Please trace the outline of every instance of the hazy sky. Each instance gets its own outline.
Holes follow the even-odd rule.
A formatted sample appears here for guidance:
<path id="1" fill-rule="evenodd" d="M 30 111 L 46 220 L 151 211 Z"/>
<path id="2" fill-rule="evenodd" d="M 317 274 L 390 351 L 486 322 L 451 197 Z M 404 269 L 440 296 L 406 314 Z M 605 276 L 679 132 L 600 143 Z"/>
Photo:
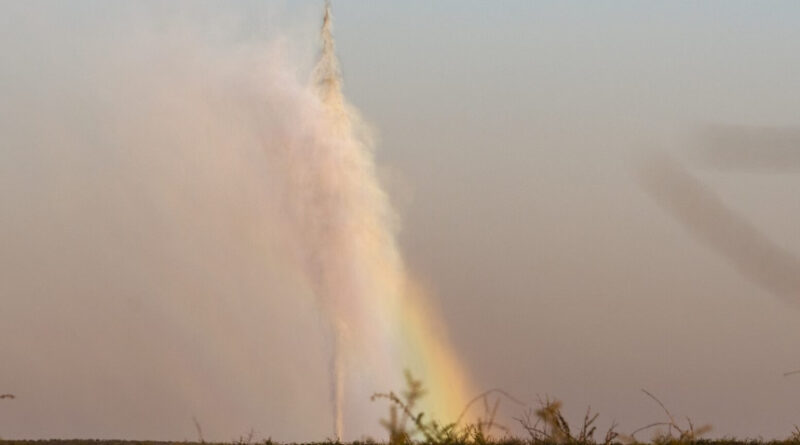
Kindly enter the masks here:
<path id="1" fill-rule="evenodd" d="M 711 124 L 778 126 L 800 124 L 800 65 L 798 59 L 800 8 L 791 2 L 476 2 L 342 2 L 337 9 L 339 45 L 344 62 L 348 94 L 381 131 L 380 159 L 398 176 L 406 200 L 403 238 L 412 267 L 433 285 L 460 350 L 481 384 L 502 386 L 529 400 L 538 392 L 564 397 L 569 412 L 578 417 L 586 403 L 631 427 L 658 416 L 658 409 L 637 391 L 643 387 L 657 393 L 672 410 L 715 425 L 717 434 L 778 436 L 798 413 L 795 401 L 800 385 L 780 373 L 798 366 L 798 308 L 777 299 L 745 278 L 722 256 L 703 245 L 642 191 L 635 171 L 652 150 L 687 159 L 687 168 L 775 243 L 800 255 L 798 170 L 780 172 L 714 169 L 693 159 L 705 142 L 696 127 Z"/>
<path id="2" fill-rule="evenodd" d="M 479 388 L 501 387 L 530 403 L 543 393 L 563 399 L 569 418 L 580 419 L 587 405 L 600 412 L 602 426 L 616 418 L 623 433 L 663 418 L 658 406 L 639 392 L 642 387 L 659 396 L 675 415 L 714 425 L 714 435 L 785 437 L 800 420 L 800 377 L 782 377 L 783 372 L 800 368 L 800 295 L 796 286 L 781 294 L 769 282 L 776 274 L 754 271 L 774 257 L 786 260 L 779 278 L 791 283 L 800 251 L 800 153 L 800 131 L 771 128 L 800 126 L 800 5 L 796 2 L 334 1 L 335 29 L 347 95 L 375 129 L 380 172 L 401 217 L 400 241 L 410 269 L 431 292 L 468 371 Z M 196 415 L 210 438 L 231 439 L 251 429 L 279 440 L 323 439 L 329 432 L 322 332 L 308 290 L 282 258 L 281 210 L 270 202 L 269 175 L 256 176 L 257 150 L 231 150 L 218 159 L 217 148 L 253 146 L 247 94 L 254 79 L 234 73 L 263 50 L 282 54 L 303 80 L 315 56 L 321 2 L 52 3 L 0 2 L 0 283 L 0 390 L 20 397 L 0 404 L 0 437 L 102 437 L 177 439 L 197 437 L 191 418 Z M 717 165 L 706 154 L 720 144 L 747 149 L 778 130 L 786 135 L 785 168 Z M 662 195 L 647 188 L 649 164 L 665 162 L 698 187 L 664 180 Z M 730 230 L 710 203 L 718 204 L 756 233 Z M 773 257 L 750 247 L 767 244 L 784 253 Z M 690 227 L 698 220 L 720 229 L 716 232 Z M 725 250 L 732 240 L 742 240 L 741 248 Z M 259 111 L 279 121 L 280 111 Z M 700 190 L 706 198 L 680 195 Z"/>

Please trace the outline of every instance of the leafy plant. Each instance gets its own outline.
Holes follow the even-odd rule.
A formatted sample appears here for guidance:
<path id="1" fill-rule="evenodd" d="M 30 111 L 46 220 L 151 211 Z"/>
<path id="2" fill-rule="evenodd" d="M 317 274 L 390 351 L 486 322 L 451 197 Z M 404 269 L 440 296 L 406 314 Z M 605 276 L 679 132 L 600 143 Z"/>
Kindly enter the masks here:
<path id="1" fill-rule="evenodd" d="M 407 389 L 399 397 L 395 392 L 383 393 L 375 393 L 371 398 L 372 400 L 385 399 L 390 402 L 389 417 L 380 421 L 389 434 L 389 444 L 394 445 L 405 445 L 413 443 L 414 436 L 421 436 L 425 443 L 435 445 L 449 445 L 469 442 L 470 438 L 475 436 L 475 429 L 470 427 L 458 428 L 458 422 L 443 424 L 433 419 L 427 421 L 423 412 L 415 412 L 417 403 L 426 393 L 421 381 L 414 378 L 408 370 L 405 374 Z"/>
<path id="2" fill-rule="evenodd" d="M 556 399 L 552 399 L 548 397 L 539 400 L 540 407 L 535 410 L 528 410 L 524 417 L 517 419 L 525 430 L 529 433 L 530 441 L 535 444 L 547 443 L 560 444 L 588 445 L 598 443 L 595 439 L 596 428 L 595 423 L 600 413 L 592 413 L 590 406 L 587 410 L 580 429 L 577 433 L 573 433 L 571 428 L 562 413 L 562 402 Z M 614 421 L 605 435 L 602 444 L 609 445 L 620 435 L 615 431 L 617 425 Z"/>
<path id="3" fill-rule="evenodd" d="M 800 427 L 796 426 L 795 424 L 794 429 L 786 441 L 793 444 L 800 444 Z"/>

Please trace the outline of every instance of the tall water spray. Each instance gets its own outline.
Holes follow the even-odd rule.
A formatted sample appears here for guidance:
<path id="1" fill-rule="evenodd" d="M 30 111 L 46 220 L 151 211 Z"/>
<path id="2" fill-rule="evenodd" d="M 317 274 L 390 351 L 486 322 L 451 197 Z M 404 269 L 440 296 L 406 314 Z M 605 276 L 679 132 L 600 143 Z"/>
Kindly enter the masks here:
<path id="1" fill-rule="evenodd" d="M 332 136 L 336 138 L 346 138 L 350 130 L 350 120 L 344 104 L 341 88 L 341 76 L 335 52 L 335 47 L 332 32 L 331 2 L 326 1 L 323 22 L 321 30 L 322 48 L 320 59 L 314 70 L 313 81 L 319 97 L 325 106 L 331 124 Z M 344 366 L 341 351 L 345 327 L 344 320 L 334 320 L 333 329 L 333 339 L 330 376 L 332 389 L 331 398 L 335 438 L 341 438 L 343 433 Z"/>
<path id="2" fill-rule="evenodd" d="M 429 405 L 434 412 L 451 419 L 464 404 L 467 381 L 441 327 L 407 275 L 397 245 L 394 213 L 377 177 L 368 129 L 344 98 L 339 64 L 335 53 L 330 2 L 326 2 L 321 32 L 321 54 L 312 76 L 312 87 L 319 102 L 319 118 L 316 122 L 312 141 L 305 140 L 287 148 L 290 184 L 289 189 L 294 191 L 290 205 L 295 226 L 300 230 L 298 240 L 313 290 L 329 322 L 331 355 L 330 375 L 332 411 L 336 438 L 342 438 L 344 433 L 345 390 L 350 382 L 369 392 L 396 387 L 402 383 L 402 370 L 408 369 L 422 378 L 440 394 Z"/>

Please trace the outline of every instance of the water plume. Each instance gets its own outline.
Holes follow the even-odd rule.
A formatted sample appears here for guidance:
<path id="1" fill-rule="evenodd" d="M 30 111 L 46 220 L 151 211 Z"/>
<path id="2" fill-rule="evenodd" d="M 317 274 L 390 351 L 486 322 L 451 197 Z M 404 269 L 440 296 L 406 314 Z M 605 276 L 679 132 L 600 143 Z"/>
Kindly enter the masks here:
<path id="1" fill-rule="evenodd" d="M 703 126 L 697 133 L 703 144 L 699 154 L 700 160 L 716 168 L 740 170 L 767 173 L 776 173 L 797 172 L 800 168 L 800 128 L 794 127 L 767 127 L 732 125 Z"/>
<path id="2" fill-rule="evenodd" d="M 657 203 L 687 228 L 692 235 L 723 256 L 743 275 L 770 293 L 791 303 L 798 303 L 800 294 L 800 257 L 776 244 L 742 216 L 730 209 L 719 196 L 697 179 L 676 161 L 665 156 L 654 160 L 640 169 L 641 184 Z"/>
<path id="3" fill-rule="evenodd" d="M 332 411 L 335 437 L 341 439 L 344 434 L 345 393 L 362 397 L 357 391 L 346 391 L 348 385 L 363 386 L 367 383 L 373 385 L 371 391 L 402 385 L 402 371 L 405 367 L 435 389 L 429 408 L 450 421 L 466 400 L 467 379 L 434 314 L 408 277 L 396 241 L 396 216 L 377 177 L 369 129 L 343 95 L 341 73 L 335 51 L 330 2 L 326 2 L 321 31 L 321 53 L 311 79 L 312 87 L 319 101 L 319 117 L 312 140 L 287 148 L 291 198 L 288 204 L 298 234 L 299 248 L 315 294 L 329 322 L 331 355 L 330 375 Z"/>

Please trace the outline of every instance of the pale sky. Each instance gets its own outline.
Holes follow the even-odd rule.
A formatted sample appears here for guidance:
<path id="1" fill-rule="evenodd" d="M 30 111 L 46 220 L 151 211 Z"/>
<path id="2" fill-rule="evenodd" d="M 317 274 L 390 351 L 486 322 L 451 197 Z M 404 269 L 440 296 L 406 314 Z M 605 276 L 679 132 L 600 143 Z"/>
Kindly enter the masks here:
<path id="1" fill-rule="evenodd" d="M 645 165 L 671 158 L 723 204 L 791 258 L 800 257 L 800 153 L 800 85 L 800 5 L 796 2 L 725 2 L 334 1 L 335 29 L 347 96 L 376 131 L 379 170 L 401 219 L 400 242 L 410 270 L 430 291 L 465 367 L 479 388 L 500 387 L 529 403 L 545 393 L 563 400 L 568 418 L 580 420 L 587 405 L 600 412 L 601 428 L 616 418 L 623 433 L 663 418 L 658 406 L 639 392 L 642 387 L 657 395 L 675 415 L 714 425 L 712 436 L 783 438 L 800 422 L 800 377 L 781 374 L 800 368 L 800 295 L 782 295 L 680 219 L 644 187 Z M 231 228 L 255 230 L 248 221 L 281 218 L 254 190 L 258 182 L 230 183 L 241 158 L 206 166 L 202 152 L 188 162 L 168 149 L 173 146 L 213 148 L 204 129 L 215 142 L 248 118 L 225 97 L 208 99 L 233 115 L 222 125 L 190 99 L 168 91 L 184 68 L 211 54 L 219 59 L 222 73 L 238 43 L 281 39 L 301 78 L 313 62 L 322 2 L 45 3 L 7 1 L 0 8 L 0 154 L 0 391 L 18 394 L 18 400 L 0 402 L 0 436 L 7 438 L 89 437 L 195 439 L 192 415 L 200 418 L 209 437 L 230 440 L 253 430 L 277 440 L 325 439 L 330 421 L 306 418 L 327 415 L 324 361 L 314 307 L 276 253 L 256 260 Z M 784 169 L 719 166 L 704 157 L 719 139 L 733 146 L 749 131 L 790 134 Z M 170 99 L 155 114 L 142 92 L 161 88 Z M 281 242 L 256 233 L 248 238 L 267 251 Z M 199 69 L 188 77 L 200 87 L 214 78 Z M 168 111 L 185 103 L 193 115 L 174 118 Z M 187 206 L 160 212 L 160 200 Z"/>

